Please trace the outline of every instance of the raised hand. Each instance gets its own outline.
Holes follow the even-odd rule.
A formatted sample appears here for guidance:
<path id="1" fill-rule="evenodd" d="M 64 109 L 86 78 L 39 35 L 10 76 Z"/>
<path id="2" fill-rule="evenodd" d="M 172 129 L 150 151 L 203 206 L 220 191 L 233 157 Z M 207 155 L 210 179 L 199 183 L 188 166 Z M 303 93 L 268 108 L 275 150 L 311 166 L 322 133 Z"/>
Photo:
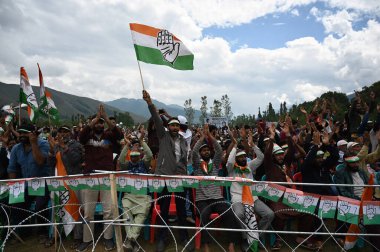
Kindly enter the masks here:
<path id="1" fill-rule="evenodd" d="M 330 140 L 329 135 L 327 131 L 324 131 L 322 137 L 322 142 L 324 145 L 328 145 Z"/>
<path id="2" fill-rule="evenodd" d="M 148 103 L 146 104 L 150 105 L 152 104 L 152 101 L 149 93 L 145 90 L 142 91 L 143 95 L 143 99 Z"/>
<path id="3" fill-rule="evenodd" d="M 173 64 L 177 57 L 178 57 L 180 45 L 178 42 L 174 42 L 174 40 L 173 36 L 169 31 L 165 30 L 161 30 L 157 35 L 157 46 L 161 52 L 163 56 L 164 60 L 165 60 L 170 63 Z"/>

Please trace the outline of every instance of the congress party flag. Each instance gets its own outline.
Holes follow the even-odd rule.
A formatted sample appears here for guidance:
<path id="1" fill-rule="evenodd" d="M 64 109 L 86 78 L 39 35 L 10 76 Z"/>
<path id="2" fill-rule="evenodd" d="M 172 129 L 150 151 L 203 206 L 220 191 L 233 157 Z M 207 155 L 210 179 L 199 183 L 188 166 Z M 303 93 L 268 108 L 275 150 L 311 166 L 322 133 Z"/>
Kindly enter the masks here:
<path id="1" fill-rule="evenodd" d="M 36 122 L 35 121 L 38 115 L 38 105 L 36 97 L 29 82 L 28 76 L 24 68 L 22 66 L 20 69 L 20 103 L 26 104 L 27 105 L 28 113 L 29 117 L 32 122 Z"/>
<path id="2" fill-rule="evenodd" d="M 336 196 L 321 196 L 321 198 L 318 211 L 318 216 L 322 218 L 326 218 L 334 219 L 335 217 L 337 207 L 337 203 L 338 197 Z"/>
<path id="3" fill-rule="evenodd" d="M 337 219 L 348 223 L 355 224 L 357 225 L 359 221 L 359 217 L 360 201 L 358 200 L 353 199 L 341 196 L 338 196 L 338 204 L 337 208 L 338 210 L 337 215 Z"/>
<path id="4" fill-rule="evenodd" d="M 19 203 L 24 202 L 25 183 L 25 181 L 18 181 L 16 182 L 12 182 L 8 183 L 9 187 L 9 204 Z"/>
<path id="5" fill-rule="evenodd" d="M 166 187 L 167 185 L 168 192 L 183 192 L 184 190 L 182 183 L 182 179 L 165 179 Z"/>
<path id="6" fill-rule="evenodd" d="M 121 175 L 117 174 L 116 184 L 117 190 L 117 191 L 126 192 L 131 192 L 131 190 L 132 182 L 131 182 L 129 177 L 124 175 Z"/>
<path id="7" fill-rule="evenodd" d="M 45 180 L 43 179 L 33 179 L 30 181 L 28 181 L 28 194 L 32 196 L 44 196 L 45 194 Z"/>
<path id="8" fill-rule="evenodd" d="M 364 201 L 363 204 L 363 221 L 364 225 L 380 225 L 380 201 Z"/>
<path id="9" fill-rule="evenodd" d="M 152 64 L 165 65 L 178 70 L 193 70 L 193 64 L 194 56 L 181 40 L 167 30 L 155 28 L 150 26 L 135 23 L 131 23 L 130 26 L 133 41 L 137 59 L 138 60 L 143 62 Z"/>
<path id="10" fill-rule="evenodd" d="M 154 192 L 161 193 L 163 190 L 165 186 L 165 180 L 161 178 L 148 178 L 148 182 L 149 190 L 150 192 Z"/>
<path id="11" fill-rule="evenodd" d="M 263 197 L 272 201 L 277 202 L 281 198 L 284 193 L 286 189 L 286 187 L 278 185 L 273 183 L 269 183 L 266 187 L 264 192 L 262 196 Z"/>
<path id="12" fill-rule="evenodd" d="M 7 183 L 0 183 L 0 199 L 6 198 L 9 194 L 9 187 Z"/>
<path id="13" fill-rule="evenodd" d="M 51 93 L 45 89 L 42 73 L 42 72 L 38 63 L 37 63 L 39 71 L 40 92 L 40 102 L 39 111 L 40 113 L 49 117 L 55 122 L 59 121 L 59 117 L 57 108 L 56 107 L 54 102 L 53 102 Z"/>

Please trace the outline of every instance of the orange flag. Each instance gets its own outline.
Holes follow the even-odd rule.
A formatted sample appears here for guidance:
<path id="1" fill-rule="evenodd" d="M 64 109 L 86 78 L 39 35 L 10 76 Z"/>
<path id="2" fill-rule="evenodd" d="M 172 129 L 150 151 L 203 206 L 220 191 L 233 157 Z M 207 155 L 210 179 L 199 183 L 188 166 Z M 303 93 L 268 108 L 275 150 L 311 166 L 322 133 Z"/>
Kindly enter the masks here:
<path id="1" fill-rule="evenodd" d="M 74 191 L 71 190 L 68 185 L 64 181 L 64 185 L 68 192 L 69 197 L 65 197 L 65 202 L 61 202 L 61 204 L 65 204 L 63 208 L 64 213 L 62 219 L 63 222 L 66 223 L 76 221 L 80 220 L 79 219 L 79 202 Z M 66 176 L 67 174 L 66 169 L 63 163 L 60 152 L 59 151 L 56 155 L 56 160 L 57 160 L 56 164 L 57 174 L 59 176 Z M 73 230 L 74 226 L 74 224 L 69 224 L 71 225 L 64 225 L 64 228 L 66 236 Z"/>
<path id="2" fill-rule="evenodd" d="M 361 202 L 359 212 L 359 219 L 363 217 L 363 201 L 371 201 L 374 190 L 374 187 L 365 187 L 361 198 Z M 344 248 L 346 250 L 352 249 L 355 245 L 358 239 L 358 235 L 350 235 L 345 237 L 345 241 Z M 348 233 L 356 234 L 360 234 L 361 232 L 359 226 L 355 224 L 351 224 L 349 228 Z M 371 174 L 369 180 L 368 185 L 373 185 L 374 183 L 374 174 Z"/>

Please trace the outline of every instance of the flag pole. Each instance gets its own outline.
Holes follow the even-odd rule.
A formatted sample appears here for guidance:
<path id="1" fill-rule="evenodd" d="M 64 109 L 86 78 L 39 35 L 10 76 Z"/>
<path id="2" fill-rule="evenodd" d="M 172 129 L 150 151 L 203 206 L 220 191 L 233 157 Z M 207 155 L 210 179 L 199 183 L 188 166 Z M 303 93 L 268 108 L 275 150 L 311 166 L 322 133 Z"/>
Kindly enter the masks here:
<path id="1" fill-rule="evenodd" d="M 19 108 L 19 121 L 18 119 L 19 126 L 20 128 L 21 122 L 21 103 L 20 101 Z"/>
<path id="2" fill-rule="evenodd" d="M 142 84 L 143 91 L 144 89 L 145 91 L 144 83 L 143 79 L 140 65 L 138 60 L 137 60 L 139 71 Z"/>

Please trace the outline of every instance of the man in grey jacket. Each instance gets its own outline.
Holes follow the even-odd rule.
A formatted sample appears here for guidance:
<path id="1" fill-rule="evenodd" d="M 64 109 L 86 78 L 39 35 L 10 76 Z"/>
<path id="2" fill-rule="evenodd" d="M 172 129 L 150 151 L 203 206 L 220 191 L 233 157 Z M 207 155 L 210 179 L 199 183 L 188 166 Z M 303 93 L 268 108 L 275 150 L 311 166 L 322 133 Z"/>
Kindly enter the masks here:
<path id="1" fill-rule="evenodd" d="M 143 90 L 143 99 L 147 102 L 149 110 L 155 125 L 157 136 L 159 140 L 159 150 L 157 160 L 157 165 L 155 170 L 155 174 L 164 175 L 187 175 L 187 157 L 188 153 L 187 146 L 185 139 L 179 134 L 180 124 L 179 120 L 175 117 L 170 118 L 168 121 L 168 131 L 166 131 L 162 121 L 150 97 L 149 93 L 145 90 Z M 184 198 L 186 198 L 185 192 L 176 192 L 175 195 L 176 209 L 179 223 L 179 226 L 186 226 L 186 217 L 185 202 Z M 159 196 L 161 197 L 158 201 L 161 216 L 164 222 L 167 223 L 170 203 L 171 198 L 166 185 L 162 192 Z M 166 246 L 167 229 L 160 229 L 156 250 L 158 252 L 164 251 Z M 182 245 L 186 245 L 188 242 L 188 234 L 186 229 L 180 229 L 179 233 Z M 187 251 L 195 250 L 191 242 L 187 247 Z"/>

